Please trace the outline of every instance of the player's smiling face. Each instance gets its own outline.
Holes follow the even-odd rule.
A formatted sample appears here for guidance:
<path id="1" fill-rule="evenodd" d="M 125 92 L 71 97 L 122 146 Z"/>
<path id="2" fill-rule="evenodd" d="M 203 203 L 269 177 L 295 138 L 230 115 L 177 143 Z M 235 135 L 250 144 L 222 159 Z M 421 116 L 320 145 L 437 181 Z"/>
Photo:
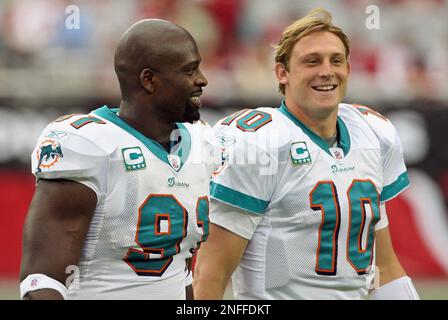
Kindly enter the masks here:
<path id="1" fill-rule="evenodd" d="M 344 45 L 340 38 L 331 32 L 323 31 L 319 32 L 314 32 L 300 39 L 293 47 L 289 63 L 289 71 L 284 71 L 284 77 L 278 79 L 285 82 L 285 97 L 288 105 L 295 106 L 304 109 L 305 113 L 312 114 L 318 113 L 321 117 L 335 110 L 346 94 L 348 77 L 350 72 L 350 66 L 347 60 Z"/>
<path id="2" fill-rule="evenodd" d="M 160 90 L 162 96 L 159 102 L 167 118 L 175 122 L 192 122 L 200 119 L 199 111 L 201 104 L 200 97 L 202 93 L 202 88 L 208 84 L 199 67 L 201 60 L 198 50 L 194 42 L 188 40 L 179 42 L 172 58 L 173 63 L 170 63 L 169 67 L 159 74 L 161 81 L 162 90 Z"/>

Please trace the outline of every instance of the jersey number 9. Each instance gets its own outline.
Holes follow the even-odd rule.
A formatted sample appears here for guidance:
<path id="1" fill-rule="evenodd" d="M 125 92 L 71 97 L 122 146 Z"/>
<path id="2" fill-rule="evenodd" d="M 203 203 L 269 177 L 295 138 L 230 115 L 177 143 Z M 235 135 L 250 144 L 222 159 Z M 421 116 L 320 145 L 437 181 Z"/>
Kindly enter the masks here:
<path id="1" fill-rule="evenodd" d="M 184 206 L 178 201 L 174 195 L 166 194 L 150 194 L 140 207 L 135 241 L 140 248 L 130 248 L 123 260 L 140 276 L 162 276 L 173 260 L 173 256 L 180 252 L 180 244 L 187 234 L 188 220 L 188 213 Z M 208 235 L 208 219 L 209 205 L 208 198 L 205 196 L 197 199 L 196 210 L 197 224 L 203 231 L 203 235 L 201 241 L 205 241 Z"/>

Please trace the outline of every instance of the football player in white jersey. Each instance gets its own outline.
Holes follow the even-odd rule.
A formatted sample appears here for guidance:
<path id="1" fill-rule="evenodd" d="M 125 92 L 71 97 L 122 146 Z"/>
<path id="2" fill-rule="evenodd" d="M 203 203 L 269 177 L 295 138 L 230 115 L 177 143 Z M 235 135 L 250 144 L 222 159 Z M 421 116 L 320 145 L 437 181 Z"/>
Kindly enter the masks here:
<path id="1" fill-rule="evenodd" d="M 137 22 L 124 33 L 117 46 L 114 61 L 122 95 L 119 108 L 114 109 L 104 106 L 86 115 L 64 116 L 49 124 L 42 134 L 32 155 L 32 169 L 37 179 L 37 186 L 24 227 L 21 273 L 21 297 L 27 299 L 184 299 L 192 294 L 190 272 L 187 265 L 198 246 L 208 236 L 209 182 L 213 170 L 213 163 L 207 161 L 207 143 L 203 138 L 207 127 L 199 122 L 200 95 L 207 82 L 200 69 L 201 58 L 195 41 L 185 29 L 165 20 L 148 19 Z"/>
<path id="2" fill-rule="evenodd" d="M 199 250 L 194 283 L 195 299 L 221 299 L 231 274 L 234 294 L 237 299 L 366 299 L 376 271 L 380 276 L 373 294 L 374 299 L 417 299 L 418 295 L 395 255 L 391 242 L 384 203 L 405 189 L 409 184 L 399 139 L 393 125 L 385 118 L 369 108 L 341 103 L 345 95 L 350 71 L 348 39 L 341 29 L 332 24 L 331 15 L 323 9 L 316 9 L 302 19 L 298 20 L 285 29 L 276 48 L 275 71 L 284 100 L 278 108 L 262 108 L 240 111 L 218 122 L 214 129 L 223 151 L 223 166 L 216 173 L 211 185 L 210 238 Z"/>

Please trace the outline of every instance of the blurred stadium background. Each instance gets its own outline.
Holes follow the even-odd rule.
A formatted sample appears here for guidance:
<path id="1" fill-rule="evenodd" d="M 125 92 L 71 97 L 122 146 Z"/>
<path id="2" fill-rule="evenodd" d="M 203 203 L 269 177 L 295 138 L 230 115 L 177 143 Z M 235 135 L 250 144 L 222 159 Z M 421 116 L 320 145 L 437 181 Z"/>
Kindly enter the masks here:
<path id="1" fill-rule="evenodd" d="M 155 17 L 168 19 L 187 28 L 197 39 L 203 59 L 203 70 L 210 83 L 203 97 L 203 119 L 211 123 L 236 109 L 247 107 L 278 105 L 280 100 L 273 72 L 272 47 L 283 28 L 315 7 L 321 6 L 332 12 L 335 23 L 343 27 L 352 40 L 352 73 L 347 102 L 368 105 L 389 117 L 397 127 L 401 136 L 412 185 L 406 192 L 391 202 L 388 209 L 394 245 L 403 264 L 414 280 L 423 299 L 448 299 L 448 151 L 446 140 L 448 136 L 448 0 L 348 0 L 326 1 L 286 0 L 108 0 L 85 1 L 43 0 L 0 0 L 0 7 L 0 299 L 18 299 L 18 274 L 20 265 L 22 224 L 34 190 L 34 179 L 30 172 L 30 155 L 39 134 L 46 124 L 62 114 L 85 112 L 103 105 L 117 106 L 119 102 L 119 88 L 113 70 L 113 49 L 122 32 L 134 22 L 142 18 Z M 369 30 L 366 26 L 366 7 L 375 4 L 379 9 L 379 30 Z M 80 14 L 80 29 L 68 29 L 65 24 L 72 11 L 65 11 L 69 5 L 76 5 Z"/>

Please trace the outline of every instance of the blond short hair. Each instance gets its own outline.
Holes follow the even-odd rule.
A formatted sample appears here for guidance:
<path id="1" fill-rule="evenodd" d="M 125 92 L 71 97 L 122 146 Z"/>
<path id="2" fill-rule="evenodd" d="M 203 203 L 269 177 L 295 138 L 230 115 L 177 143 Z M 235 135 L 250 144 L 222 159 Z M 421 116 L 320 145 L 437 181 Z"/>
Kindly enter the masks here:
<path id="1" fill-rule="evenodd" d="M 292 23 L 284 30 L 278 43 L 274 45 L 275 53 L 275 62 L 283 64 L 288 71 L 289 67 L 289 62 L 292 50 L 294 46 L 300 39 L 313 32 L 326 31 L 333 33 L 340 38 L 344 45 L 347 59 L 348 59 L 350 51 L 350 46 L 349 39 L 340 27 L 335 26 L 332 22 L 332 16 L 326 9 L 318 8 L 313 10 L 304 17 Z M 285 92 L 285 84 L 279 84 L 279 90 L 284 96 Z"/>

